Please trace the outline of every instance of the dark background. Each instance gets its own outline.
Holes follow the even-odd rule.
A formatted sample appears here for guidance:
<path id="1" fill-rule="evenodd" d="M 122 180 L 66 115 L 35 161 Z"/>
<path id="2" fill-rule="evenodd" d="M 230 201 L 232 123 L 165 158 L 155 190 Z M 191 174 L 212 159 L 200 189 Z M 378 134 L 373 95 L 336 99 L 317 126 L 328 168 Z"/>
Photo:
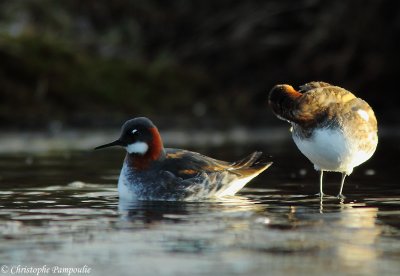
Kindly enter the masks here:
<path id="1" fill-rule="evenodd" d="M 228 127 L 237 124 L 252 126 L 265 126 L 279 123 L 267 108 L 266 101 L 268 92 L 276 83 L 288 83 L 297 86 L 312 80 L 322 80 L 346 88 L 369 102 L 374 108 L 381 125 L 394 125 L 400 122 L 397 105 L 400 40 L 400 2 L 385 0 L 341 1 L 305 0 L 235 1 L 165 1 L 161 0 L 131 1 L 122 0 L 110 1 L 87 0 L 81 1 L 26 0 L 22 1 L 0 1 L 0 127 L 32 129 L 45 128 L 54 123 L 72 127 L 98 127 L 118 125 L 127 118 L 144 115 L 163 125 L 204 126 Z"/>

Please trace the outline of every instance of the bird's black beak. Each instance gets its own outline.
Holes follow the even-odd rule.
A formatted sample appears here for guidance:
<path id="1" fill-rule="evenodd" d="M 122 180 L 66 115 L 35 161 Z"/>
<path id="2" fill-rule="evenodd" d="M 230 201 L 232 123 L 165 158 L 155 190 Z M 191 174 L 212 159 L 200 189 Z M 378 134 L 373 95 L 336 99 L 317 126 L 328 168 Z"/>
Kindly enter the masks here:
<path id="1" fill-rule="evenodd" d="M 99 146 L 94 149 L 96 150 L 109 147 L 116 146 L 124 146 L 124 144 L 119 139 L 115 141 L 110 143 Z"/>

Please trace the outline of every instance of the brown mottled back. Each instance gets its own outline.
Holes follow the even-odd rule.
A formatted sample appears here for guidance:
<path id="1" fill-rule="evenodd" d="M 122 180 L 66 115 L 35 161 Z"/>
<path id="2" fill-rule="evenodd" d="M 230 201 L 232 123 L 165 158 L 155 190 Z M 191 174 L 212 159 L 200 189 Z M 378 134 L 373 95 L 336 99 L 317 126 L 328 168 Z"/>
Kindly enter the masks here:
<path id="1" fill-rule="evenodd" d="M 277 116 L 296 124 L 295 129 L 298 135 L 309 137 L 313 129 L 320 127 L 340 126 L 345 131 L 352 131 L 349 129 L 357 129 L 360 135 L 366 135 L 372 131 L 377 132 L 377 122 L 373 110 L 367 103 L 350 92 L 340 87 L 331 85 L 324 82 L 311 82 L 301 86 L 299 91 L 294 90 L 290 85 L 278 85 L 273 88 L 270 93 L 270 104 L 274 112 Z M 369 118 L 368 123 L 358 114 L 360 110 L 367 113 Z M 294 93 L 298 93 L 296 97 L 292 97 Z"/>

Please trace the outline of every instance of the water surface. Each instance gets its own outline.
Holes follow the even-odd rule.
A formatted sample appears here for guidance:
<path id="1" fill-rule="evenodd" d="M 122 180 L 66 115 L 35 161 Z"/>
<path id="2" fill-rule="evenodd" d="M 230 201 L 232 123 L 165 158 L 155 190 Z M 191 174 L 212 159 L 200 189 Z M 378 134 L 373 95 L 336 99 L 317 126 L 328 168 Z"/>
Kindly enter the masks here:
<path id="1" fill-rule="evenodd" d="M 400 148 L 395 139 L 382 140 L 374 158 L 355 170 L 347 180 L 344 191 L 347 197 L 343 202 L 333 197 L 321 200 L 313 195 L 318 192 L 318 176 L 310 164 L 296 149 L 290 140 L 272 144 L 244 145 L 231 145 L 220 148 L 190 148 L 215 157 L 228 160 L 237 159 L 255 149 L 260 149 L 273 155 L 274 165 L 252 182 L 237 196 L 211 202 L 158 202 L 142 201 L 126 205 L 119 204 L 116 183 L 124 153 L 120 150 L 88 151 L 67 151 L 42 154 L 35 153 L 1 154 L 0 162 L 0 266 L 5 265 L 9 268 L 18 265 L 38 267 L 47 266 L 81 267 L 85 264 L 92 269 L 90 275 L 339 275 L 397 275 L 400 271 L 400 187 L 397 176 L 400 169 L 398 159 Z M 326 174 L 325 192 L 334 195 L 339 191 L 340 174 Z"/>

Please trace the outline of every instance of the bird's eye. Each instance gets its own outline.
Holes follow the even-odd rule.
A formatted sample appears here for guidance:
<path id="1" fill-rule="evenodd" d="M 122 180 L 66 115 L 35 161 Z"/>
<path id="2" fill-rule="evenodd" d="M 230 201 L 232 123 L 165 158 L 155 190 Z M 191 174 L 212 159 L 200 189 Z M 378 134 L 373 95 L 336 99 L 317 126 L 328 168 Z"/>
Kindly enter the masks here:
<path id="1" fill-rule="evenodd" d="M 134 129 L 130 132 L 133 134 L 137 133 L 139 131 L 136 129 Z"/>

